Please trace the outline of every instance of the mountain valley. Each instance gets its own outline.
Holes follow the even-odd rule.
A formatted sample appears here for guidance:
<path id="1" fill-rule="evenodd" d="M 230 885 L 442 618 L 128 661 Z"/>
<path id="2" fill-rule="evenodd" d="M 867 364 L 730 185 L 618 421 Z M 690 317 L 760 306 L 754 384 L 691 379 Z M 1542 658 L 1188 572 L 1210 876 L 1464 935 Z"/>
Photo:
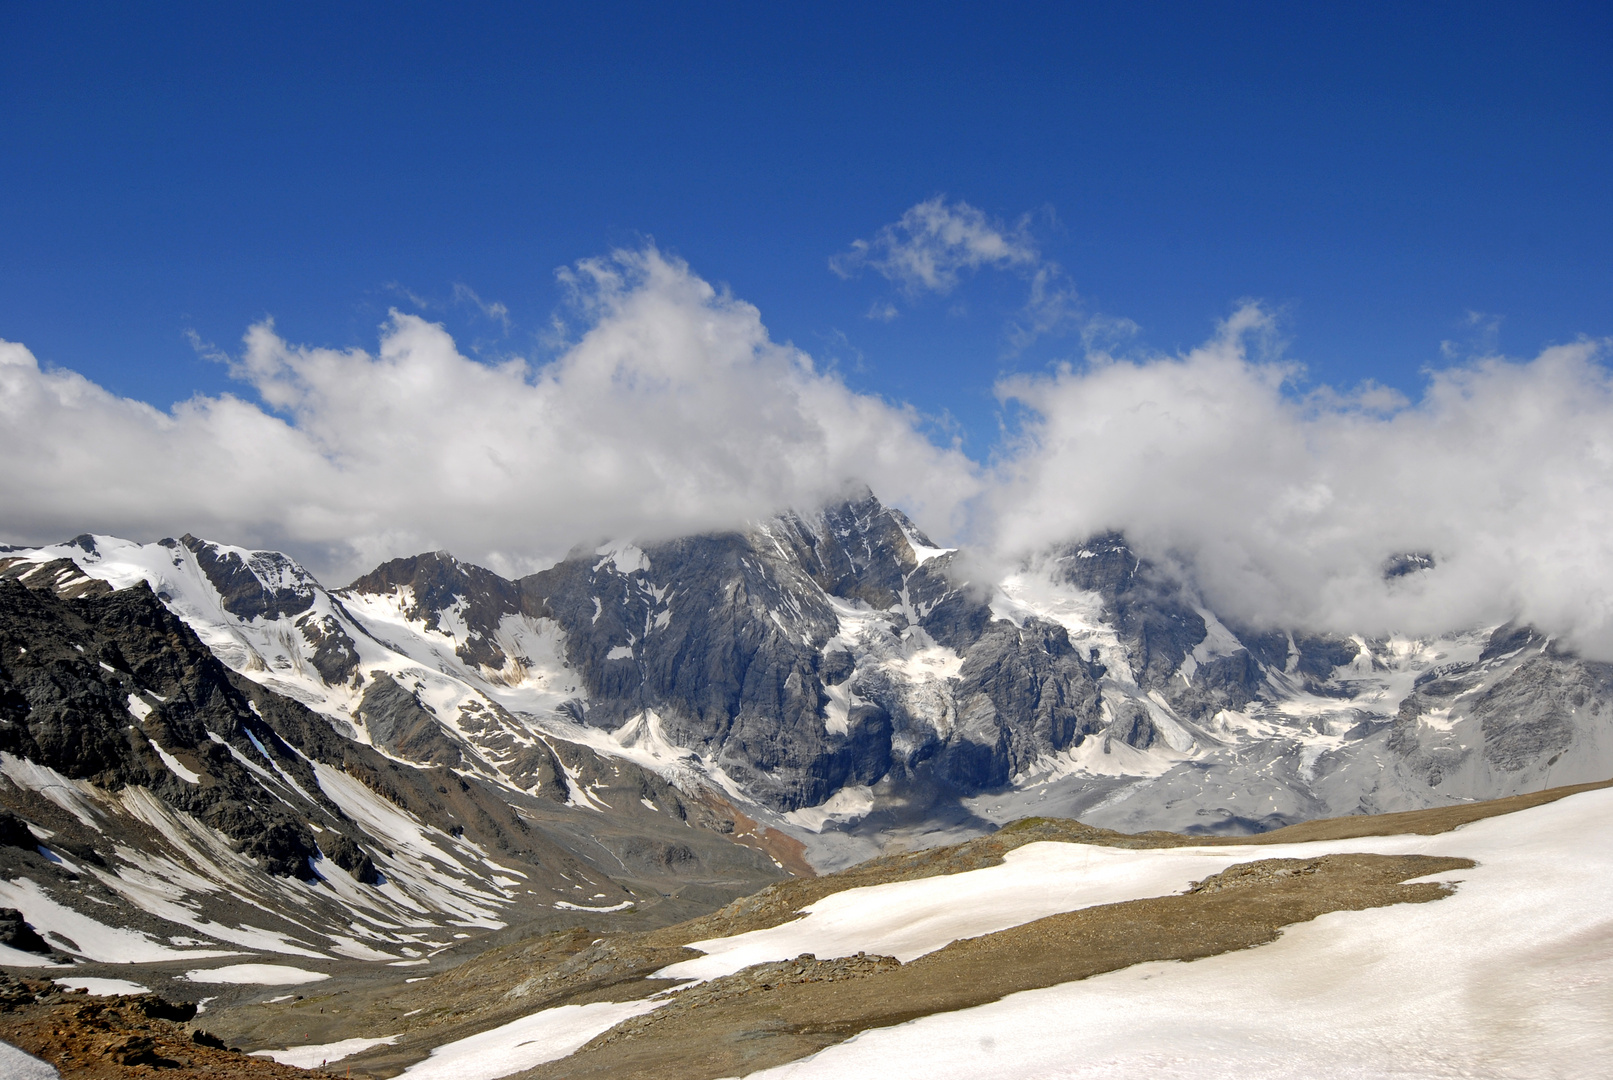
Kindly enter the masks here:
<path id="1" fill-rule="evenodd" d="M 1374 821 L 1398 811 L 1437 814 L 1613 776 L 1613 666 L 1578 657 L 1528 625 L 1472 627 L 1431 638 L 1344 636 L 1235 625 L 1212 612 L 1185 577 L 1140 557 L 1115 533 L 1043 550 L 997 581 L 971 580 L 968 553 L 937 547 L 907 517 L 865 490 L 840 503 L 712 535 L 582 546 L 548 569 L 513 580 L 439 552 L 392 560 L 334 590 L 287 556 L 185 536 L 145 544 L 96 535 L 0 555 L 0 964 L 99 993 L 150 993 L 203 1004 L 202 1019 L 250 1050 L 398 1036 L 354 1061 L 388 1076 L 439 1045 L 564 1007 L 625 1023 L 648 1005 L 646 976 L 695 961 L 698 920 L 725 911 L 722 937 L 779 924 L 735 919 L 761 897 L 789 897 L 776 919 L 849 887 L 848 878 L 935 857 L 950 874 L 978 868 L 966 854 L 1014 835 L 1100 846 L 1163 830 L 1148 846 L 1262 844 L 1322 819 Z M 887 976 L 883 954 L 853 963 L 832 949 L 789 969 L 802 986 Z M 1433 555 L 1386 552 L 1383 588 L 1406 588 L 1441 569 Z M 794 1042 L 778 1063 L 835 1043 Z M 742 999 L 772 968 L 729 987 Z"/>

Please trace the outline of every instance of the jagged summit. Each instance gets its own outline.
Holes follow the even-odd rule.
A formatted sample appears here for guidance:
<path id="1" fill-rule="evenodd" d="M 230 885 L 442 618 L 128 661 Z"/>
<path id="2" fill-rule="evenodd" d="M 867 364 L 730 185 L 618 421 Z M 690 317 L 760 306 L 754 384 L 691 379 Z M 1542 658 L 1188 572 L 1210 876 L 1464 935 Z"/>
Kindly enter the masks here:
<path id="1" fill-rule="evenodd" d="M 79 583 L 146 581 L 229 667 L 328 716 L 347 737 L 407 760 L 450 767 L 526 792 L 565 772 L 546 748 L 559 739 L 647 769 L 688 791 L 717 791 L 834 864 L 896 839 L 949 838 L 1032 809 L 1054 809 L 1113 826 L 1241 832 L 1326 814 L 1410 808 L 1593 778 L 1613 768 L 1608 667 L 1562 654 L 1520 628 L 1483 628 L 1434 640 L 1332 636 L 1243 627 L 1217 617 L 1187 581 L 1139 556 L 1118 532 L 1092 536 L 1043 553 L 997 583 L 954 581 L 954 556 L 866 489 L 838 502 L 731 530 L 640 544 L 625 540 L 578 549 L 556 565 L 514 581 L 441 551 L 393 560 L 331 592 L 286 557 L 187 538 L 144 546 L 98 537 L 8 557 Z M 1430 570 L 1433 558 L 1411 553 L 1384 572 L 1392 579 Z"/>

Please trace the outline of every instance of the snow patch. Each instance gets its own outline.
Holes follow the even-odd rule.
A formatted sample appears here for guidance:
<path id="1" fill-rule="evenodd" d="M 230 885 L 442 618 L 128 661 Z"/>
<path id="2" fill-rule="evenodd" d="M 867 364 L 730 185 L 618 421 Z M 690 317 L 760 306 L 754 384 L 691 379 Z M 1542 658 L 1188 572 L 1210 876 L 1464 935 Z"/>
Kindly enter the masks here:
<path id="1" fill-rule="evenodd" d="M 201 781 L 201 776 L 187 767 L 173 755 L 165 750 L 154 740 L 148 740 L 159 757 L 168 768 L 183 780 L 193 785 L 199 785 Z"/>
<path id="2" fill-rule="evenodd" d="M 0 1075 L 10 1080 L 61 1080 L 60 1074 L 55 1067 L 28 1054 L 6 1042 L 0 1041 Z"/>
<path id="3" fill-rule="evenodd" d="M 0 945 L 0 966 L 7 967 L 42 968 L 64 968 L 71 965 L 51 962 L 46 956 L 22 951 L 6 945 Z"/>
<path id="4" fill-rule="evenodd" d="M 633 543 L 614 543 L 596 547 L 595 554 L 599 557 L 592 568 L 596 574 L 605 564 L 610 564 L 616 572 L 625 576 L 641 571 L 651 570 L 651 564 L 646 554 Z"/>
<path id="5" fill-rule="evenodd" d="M 102 821 L 104 813 L 96 804 L 100 798 L 100 791 L 87 781 L 70 779 L 49 767 L 0 751 L 0 774 L 17 787 L 43 796 L 78 819 L 81 823 L 97 832 L 104 832 Z"/>
<path id="6" fill-rule="evenodd" d="M 185 972 L 184 978 L 190 982 L 204 984 L 242 984 L 275 986 L 286 985 L 295 985 L 328 979 L 330 975 L 286 965 L 255 963 L 245 963 L 210 969 L 195 969 Z"/>
<path id="7" fill-rule="evenodd" d="M 847 890 L 831 895 L 804 908 L 805 917 L 774 927 L 719 939 L 693 942 L 688 946 L 707 955 L 660 969 L 656 977 L 705 980 L 731 974 L 749 965 L 814 953 L 820 960 L 852 955 L 860 951 L 893 956 L 906 963 L 961 938 L 974 937 L 1079 908 L 1168 894 L 1251 857 L 1247 848 L 1184 848 L 1155 852 L 1041 841 L 1008 852 L 1001 865 L 963 873 Z"/>
<path id="8" fill-rule="evenodd" d="M 800 808 L 783 815 L 791 823 L 816 833 L 821 833 L 826 825 L 833 823 L 850 824 L 860 820 L 873 810 L 875 801 L 872 789 L 867 786 L 848 786 L 842 788 L 818 807 Z"/>
<path id="9" fill-rule="evenodd" d="M 628 900 L 614 905 L 601 907 L 591 907 L 572 903 L 565 901 L 557 901 L 552 906 L 559 909 L 591 912 L 596 913 L 612 912 L 626 910 L 634 906 L 634 901 Z"/>
<path id="10" fill-rule="evenodd" d="M 176 950 L 159 944 L 146 935 L 126 928 L 107 926 L 54 900 L 32 879 L 24 877 L 9 881 L 0 881 L 0 906 L 16 908 L 23 912 L 25 920 L 42 934 L 71 941 L 77 948 L 58 945 L 64 950 L 100 963 L 154 963 L 174 960 L 203 959 L 235 955 L 227 951 Z"/>
<path id="11" fill-rule="evenodd" d="M 250 1055 L 272 1059 L 278 1063 L 302 1069 L 314 1069 L 325 1063 L 339 1060 L 375 1046 L 395 1044 L 400 1036 L 395 1035 L 378 1038 L 351 1038 L 330 1043 L 305 1045 L 276 1050 L 253 1051 Z"/>
<path id="12" fill-rule="evenodd" d="M 54 980 L 57 985 L 73 990 L 83 990 L 92 996 L 111 996 L 143 994 L 151 992 L 149 987 L 127 980 L 112 978 L 82 977 L 67 977 Z"/>
<path id="13" fill-rule="evenodd" d="M 568 1056 L 597 1035 L 622 1021 L 658 1008 L 665 1001 L 639 1000 L 626 1002 L 599 1002 L 583 1005 L 567 1005 L 541 1011 L 481 1033 L 434 1048 L 429 1058 L 406 1069 L 402 1075 L 410 1080 L 493 1080 Z"/>

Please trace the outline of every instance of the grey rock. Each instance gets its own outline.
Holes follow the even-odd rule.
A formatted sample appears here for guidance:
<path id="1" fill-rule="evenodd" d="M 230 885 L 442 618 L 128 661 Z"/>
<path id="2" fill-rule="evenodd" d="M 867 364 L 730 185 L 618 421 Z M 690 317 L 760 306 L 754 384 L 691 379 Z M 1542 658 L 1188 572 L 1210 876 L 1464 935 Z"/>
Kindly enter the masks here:
<path id="1" fill-rule="evenodd" d="M 298 564 L 278 552 L 253 552 L 247 557 L 187 534 L 177 540 L 163 540 L 164 545 L 173 548 L 183 546 L 193 554 L 199 566 L 218 592 L 227 611 L 243 620 L 262 617 L 271 619 L 296 615 L 308 609 L 314 601 L 316 584 Z"/>
<path id="2" fill-rule="evenodd" d="M 356 713 L 364 722 L 375 744 L 410 760 L 436 765 L 457 766 L 465 759 L 460 745 L 448 732 L 434 712 L 421 701 L 417 693 L 398 684 L 391 675 L 378 671 L 365 691 Z"/>
<path id="3" fill-rule="evenodd" d="M 1206 638 L 1207 626 L 1187 597 L 1181 583 L 1140 557 L 1127 545 L 1122 535 L 1110 532 L 1067 547 L 1057 558 L 1063 580 L 1074 587 L 1099 593 L 1104 598 L 1106 618 L 1116 627 L 1127 651 L 1137 683 L 1148 689 L 1166 684 L 1195 646 Z"/>
<path id="4" fill-rule="evenodd" d="M 25 919 L 22 912 L 17 909 L 0 907 L 0 944 L 28 953 L 39 954 L 48 958 L 56 951 L 49 945 Z"/>

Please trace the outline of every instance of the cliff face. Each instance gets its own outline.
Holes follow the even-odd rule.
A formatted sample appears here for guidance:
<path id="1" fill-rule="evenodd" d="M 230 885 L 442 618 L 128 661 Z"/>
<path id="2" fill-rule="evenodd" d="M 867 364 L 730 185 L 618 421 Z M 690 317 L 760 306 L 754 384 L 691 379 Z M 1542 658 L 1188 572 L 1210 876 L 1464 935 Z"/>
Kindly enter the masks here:
<path id="1" fill-rule="evenodd" d="M 1189 579 L 1141 558 L 1115 533 L 1048 550 L 998 581 L 968 581 L 957 553 L 937 547 L 903 515 L 866 493 L 811 513 L 788 513 L 738 531 L 579 549 L 551 568 L 513 581 L 440 552 L 389 561 L 343 589 L 328 590 L 288 558 L 187 538 L 144 546 L 96 537 L 10 556 L 8 573 L 71 595 L 145 582 L 170 620 L 191 627 L 232 676 L 294 700 L 326 719 L 335 736 L 403 762 L 443 769 L 556 806 L 588 806 L 590 775 L 625 767 L 694 807 L 721 800 L 832 862 L 871 854 L 893 838 L 978 832 L 1023 813 L 1055 811 L 1118 827 L 1241 833 L 1324 815 L 1416 808 L 1591 780 L 1613 772 L 1609 668 L 1562 652 L 1527 627 L 1478 628 L 1431 639 L 1350 637 L 1229 624 L 1202 602 Z M 1439 569 L 1432 557 L 1415 553 L 1385 563 L 1385 586 Z M 111 729 L 103 718 L 78 753 L 112 759 Z M 186 753 L 199 735 L 162 732 Z M 308 845 L 285 834 L 292 865 Z"/>

